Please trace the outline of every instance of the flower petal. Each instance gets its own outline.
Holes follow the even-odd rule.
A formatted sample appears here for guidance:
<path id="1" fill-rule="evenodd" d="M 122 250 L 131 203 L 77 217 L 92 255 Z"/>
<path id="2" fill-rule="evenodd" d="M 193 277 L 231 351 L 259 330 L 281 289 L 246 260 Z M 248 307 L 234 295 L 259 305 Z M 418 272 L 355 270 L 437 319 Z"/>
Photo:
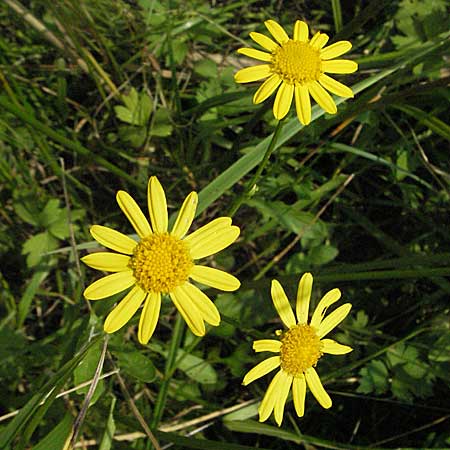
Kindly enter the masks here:
<path id="1" fill-rule="evenodd" d="M 126 216 L 139 236 L 139 237 L 144 238 L 150 235 L 152 231 L 148 222 L 142 211 L 135 201 L 127 192 L 123 191 L 118 191 L 116 197 L 119 206 Z"/>
<path id="2" fill-rule="evenodd" d="M 253 41 L 254 41 L 262 47 L 271 52 L 273 52 L 279 48 L 278 44 L 276 44 L 273 40 L 266 36 L 260 33 L 256 32 L 250 32 L 250 36 Z"/>
<path id="3" fill-rule="evenodd" d="M 271 382 L 258 409 L 259 413 L 259 421 L 263 422 L 268 419 L 272 412 L 280 392 L 281 385 L 279 384 L 284 380 L 281 369 L 274 377 Z"/>
<path id="4" fill-rule="evenodd" d="M 94 239 L 102 245 L 108 248 L 124 254 L 131 255 L 133 251 L 137 244 L 137 242 L 125 235 L 119 232 L 108 227 L 103 226 L 99 225 L 94 225 L 90 228 L 90 232 Z"/>
<path id="5" fill-rule="evenodd" d="M 180 286 L 178 286 L 169 294 L 173 302 L 180 313 L 193 333 L 198 336 L 205 336 L 205 325 L 200 313 L 192 301 L 180 288 Z"/>
<path id="6" fill-rule="evenodd" d="M 287 34 L 283 28 L 278 23 L 273 20 L 268 20 L 264 22 L 265 25 L 268 30 L 279 44 L 283 44 L 289 40 L 289 38 Z"/>
<path id="7" fill-rule="evenodd" d="M 113 333 L 123 327 L 133 316 L 139 308 L 147 295 L 148 294 L 138 286 L 134 286 L 127 294 L 109 314 L 106 319 L 104 325 L 104 331 L 107 333 Z"/>
<path id="8" fill-rule="evenodd" d="M 275 353 L 280 352 L 281 346 L 281 341 L 277 340 L 269 339 L 265 339 L 261 340 L 257 340 L 253 342 L 253 348 L 255 352 L 260 352 L 264 351 L 275 352 Z"/>
<path id="9" fill-rule="evenodd" d="M 271 289 L 271 294 L 274 305 L 281 319 L 286 326 L 290 328 L 296 325 L 295 318 L 287 297 L 283 288 L 280 283 L 276 280 L 272 280 Z"/>
<path id="10" fill-rule="evenodd" d="M 320 339 L 331 331 L 344 320 L 349 313 L 351 309 L 352 305 L 349 303 L 345 303 L 347 304 L 342 305 L 335 310 L 326 317 L 320 324 L 317 333 Z"/>
<path id="11" fill-rule="evenodd" d="M 202 319 L 210 324 L 217 327 L 220 323 L 220 315 L 216 305 L 212 302 L 208 296 L 195 286 L 187 282 L 179 287 L 180 292 L 191 300 L 200 314 Z"/>
<path id="12" fill-rule="evenodd" d="M 234 78 L 237 83 L 246 83 L 260 80 L 268 77 L 271 73 L 270 65 L 266 64 L 262 64 L 264 65 L 259 65 L 247 67 L 240 70 L 234 75 Z"/>
<path id="13" fill-rule="evenodd" d="M 274 356 L 266 359 L 261 362 L 251 369 L 245 376 L 242 383 L 245 386 L 249 384 L 257 379 L 262 377 L 276 368 L 280 366 L 281 361 L 280 356 Z"/>
<path id="14" fill-rule="evenodd" d="M 354 61 L 341 59 L 341 60 L 322 61 L 322 71 L 324 72 L 340 74 L 347 74 L 355 72 L 358 68 L 358 64 Z"/>
<path id="15" fill-rule="evenodd" d="M 323 408 L 327 409 L 331 407 L 332 403 L 331 399 L 325 390 L 317 373 L 315 369 L 311 367 L 311 368 L 307 369 L 305 373 L 305 377 L 309 388 L 316 399 Z"/>
<path id="16" fill-rule="evenodd" d="M 194 218 L 198 202 L 198 196 L 196 192 L 191 192 L 185 199 L 179 212 L 175 223 L 170 234 L 179 239 L 182 239 L 186 234 L 190 227 Z"/>
<path id="17" fill-rule="evenodd" d="M 278 392 L 278 396 L 274 408 L 274 412 L 275 420 L 280 427 L 283 419 L 284 411 L 285 404 L 291 387 L 293 376 L 286 373 L 285 371 L 281 370 L 281 374 L 280 378 Z"/>
<path id="18" fill-rule="evenodd" d="M 142 312 L 140 318 L 138 330 L 138 339 L 140 343 L 144 345 L 148 343 L 154 332 L 159 316 L 161 304 L 161 294 L 152 292 L 148 295 Z"/>
<path id="19" fill-rule="evenodd" d="M 316 80 L 308 84 L 309 91 L 314 100 L 319 104 L 322 109 L 331 114 L 335 114 L 337 111 L 337 107 L 332 98 L 323 88 Z"/>
<path id="20" fill-rule="evenodd" d="M 278 90 L 274 103 L 273 108 L 273 112 L 276 119 L 281 120 L 286 116 L 289 111 L 291 105 L 294 92 L 294 85 L 289 83 L 283 82 Z"/>
<path id="21" fill-rule="evenodd" d="M 320 52 L 320 56 L 322 60 L 329 60 L 340 56 L 347 52 L 352 48 L 352 44 L 348 41 L 339 41 L 329 46 L 324 48 Z"/>
<path id="22" fill-rule="evenodd" d="M 184 241 L 189 247 L 191 257 L 195 260 L 214 254 L 231 245 L 238 237 L 240 233 L 240 229 L 236 226 L 231 226 L 231 218 L 227 217 L 221 217 L 214 220 L 195 231 L 186 237 Z"/>
<path id="23" fill-rule="evenodd" d="M 261 103 L 273 94 L 282 81 L 278 74 L 274 74 L 266 80 L 262 84 L 255 93 L 253 99 L 253 104 L 257 104 Z"/>
<path id="24" fill-rule="evenodd" d="M 149 178 L 148 187 L 148 208 L 152 227 L 154 232 L 161 233 L 167 232 L 168 220 L 168 213 L 165 193 L 156 175 Z"/>
<path id="25" fill-rule="evenodd" d="M 303 22 L 304 21 L 297 20 L 294 26 L 294 28 L 293 39 L 296 41 L 307 42 L 309 35 L 309 31 L 307 23 Z"/>
<path id="26" fill-rule="evenodd" d="M 81 261 L 90 267 L 95 269 L 104 271 L 109 272 L 118 272 L 128 270 L 128 264 L 130 260 L 130 256 L 126 255 L 113 253 L 109 252 L 97 252 L 85 256 L 81 258 Z"/>
<path id="27" fill-rule="evenodd" d="M 199 265 L 195 265 L 191 270 L 190 277 L 196 281 L 205 285 L 228 292 L 237 290 L 240 286 L 240 282 L 237 278 L 232 275 L 220 270 L 213 268 Z"/>
<path id="28" fill-rule="evenodd" d="M 253 58 L 261 61 L 270 62 L 273 56 L 269 53 L 258 50 L 251 48 L 241 48 L 237 50 L 237 53 L 242 54 L 251 58 Z"/>
<path id="29" fill-rule="evenodd" d="M 108 275 L 94 282 L 85 289 L 84 294 L 85 298 L 89 300 L 97 300 L 109 297 L 126 289 L 136 283 L 136 281 L 131 270 L 127 270 Z"/>
<path id="30" fill-rule="evenodd" d="M 311 294 L 313 282 L 313 277 L 311 273 L 305 273 L 301 278 L 298 285 L 297 295 L 296 310 L 297 319 L 298 323 L 306 324 L 308 320 L 309 305 L 310 301 Z"/>
<path id="31" fill-rule="evenodd" d="M 335 288 L 327 292 L 322 298 L 316 308 L 313 314 L 310 324 L 314 328 L 318 329 L 320 324 L 322 320 L 325 315 L 327 308 L 339 300 L 341 296 L 341 293 L 339 289 Z"/>
<path id="32" fill-rule="evenodd" d="M 317 32 L 313 37 L 310 42 L 310 45 L 317 50 L 319 50 L 323 47 L 325 46 L 329 39 L 328 35 L 324 33 Z"/>
<path id="33" fill-rule="evenodd" d="M 346 354 L 354 350 L 350 347 L 339 343 L 331 339 L 322 339 L 321 342 L 322 346 L 321 351 L 324 353 L 338 355 Z"/>
<path id="34" fill-rule="evenodd" d="M 296 106 L 297 116 L 300 122 L 304 125 L 308 125 L 311 120 L 311 107 L 310 96 L 308 88 L 306 85 L 295 85 L 295 102 Z"/>
<path id="35" fill-rule="evenodd" d="M 324 88 L 332 93 L 341 97 L 348 98 L 355 97 L 351 89 L 343 84 L 326 75 L 327 74 L 322 74 L 319 78 L 319 82 Z"/>
<path id="36" fill-rule="evenodd" d="M 294 377 L 293 384 L 293 389 L 292 387 L 294 406 L 298 417 L 303 417 L 304 415 L 305 404 L 306 390 L 306 382 L 305 378 L 303 374 L 299 376 Z"/>

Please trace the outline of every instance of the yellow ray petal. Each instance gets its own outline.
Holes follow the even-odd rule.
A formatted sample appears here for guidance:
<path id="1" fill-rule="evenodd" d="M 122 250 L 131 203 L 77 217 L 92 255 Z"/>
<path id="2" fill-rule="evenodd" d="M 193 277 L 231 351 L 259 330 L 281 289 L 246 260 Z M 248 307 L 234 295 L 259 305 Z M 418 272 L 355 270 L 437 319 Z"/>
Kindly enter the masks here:
<path id="1" fill-rule="evenodd" d="M 198 196 L 196 192 L 191 192 L 185 199 L 181 208 L 179 212 L 175 223 L 171 232 L 171 234 L 179 239 L 183 238 L 189 229 L 195 216 L 195 214 L 198 202 Z"/>
<path id="2" fill-rule="evenodd" d="M 191 270 L 190 275 L 191 278 L 198 282 L 211 287 L 225 291 L 233 291 L 237 290 L 240 286 L 240 282 L 237 278 L 232 275 L 220 270 L 213 268 L 199 265 L 195 265 Z"/>
<path id="3" fill-rule="evenodd" d="M 134 286 L 128 293 L 109 314 L 106 319 L 104 325 L 104 331 L 108 333 L 113 333 L 123 327 L 134 315 L 146 297 L 147 293 L 138 286 Z"/>
<path id="4" fill-rule="evenodd" d="M 205 325 L 200 313 L 194 304 L 189 297 L 185 295 L 183 291 L 181 291 L 179 286 L 170 293 L 171 299 L 193 333 L 198 336 L 205 336 Z"/>
<path id="5" fill-rule="evenodd" d="M 347 74 L 355 72 L 358 68 L 358 64 L 354 61 L 341 59 L 342 60 L 332 60 L 322 61 L 322 71 L 324 72 L 340 74 Z"/>
<path id="6" fill-rule="evenodd" d="M 280 383 L 283 379 L 282 370 L 280 370 L 274 377 L 271 382 L 258 409 L 259 415 L 259 421 L 263 422 L 268 419 L 271 414 L 273 410 L 280 391 Z"/>
<path id="7" fill-rule="evenodd" d="M 281 345 L 281 341 L 277 340 L 268 339 L 265 339 L 261 340 L 257 340 L 253 342 L 253 348 L 255 352 L 260 352 L 264 351 L 275 352 L 275 353 L 280 352 Z"/>
<path id="8" fill-rule="evenodd" d="M 306 324 L 308 320 L 309 305 L 310 301 L 311 294 L 313 282 L 313 277 L 311 273 L 305 273 L 301 278 L 298 285 L 297 296 L 296 308 L 296 312 L 298 323 Z"/>
<path id="9" fill-rule="evenodd" d="M 227 217 L 222 217 L 214 220 L 187 236 L 184 241 L 189 247 L 191 257 L 195 260 L 214 254 L 227 247 L 236 240 L 240 232 L 239 228 L 235 226 L 231 226 L 231 218 Z"/>
<path id="10" fill-rule="evenodd" d="M 277 399 L 274 406 L 274 412 L 275 420 L 280 427 L 283 419 L 284 411 L 285 404 L 292 384 L 293 376 L 286 373 L 285 371 L 281 370 L 281 374 L 279 384 L 279 390 L 278 394 Z"/>
<path id="11" fill-rule="evenodd" d="M 150 235 L 152 231 L 148 222 L 146 218 L 142 212 L 140 208 L 135 201 L 127 192 L 123 191 L 118 191 L 116 197 L 119 206 L 126 216 L 139 236 L 139 237 L 144 238 Z"/>
<path id="12" fill-rule="evenodd" d="M 199 312 L 202 319 L 208 323 L 214 326 L 218 326 L 220 323 L 220 315 L 218 309 L 208 296 L 195 286 L 187 282 L 179 287 L 179 292 L 191 301 Z"/>
<path id="13" fill-rule="evenodd" d="M 320 301 L 316 308 L 314 312 L 311 320 L 310 325 L 317 329 L 318 329 L 320 324 L 322 320 L 325 315 L 327 308 L 339 300 L 341 296 L 341 293 L 339 289 L 335 288 L 327 292 Z"/>
<path id="14" fill-rule="evenodd" d="M 309 91 L 314 100 L 319 104 L 322 109 L 331 114 L 335 114 L 337 111 L 337 107 L 332 98 L 323 88 L 316 80 L 308 84 Z"/>
<path id="15" fill-rule="evenodd" d="M 149 178 L 148 187 L 148 208 L 152 227 L 154 232 L 163 233 L 167 232 L 168 220 L 168 216 L 166 198 L 164 191 L 156 175 Z"/>
<path id="16" fill-rule="evenodd" d="M 310 42 L 310 45 L 317 50 L 319 50 L 323 47 L 325 46 L 329 39 L 328 35 L 324 33 L 317 32 L 313 37 Z"/>
<path id="17" fill-rule="evenodd" d="M 293 396 L 294 406 L 298 417 L 303 417 L 305 408 L 306 386 L 306 382 L 305 378 L 303 374 L 299 375 L 301 376 L 294 377 L 293 384 Z"/>
<path id="18" fill-rule="evenodd" d="M 140 318 L 138 330 L 138 339 L 140 343 L 144 345 L 148 343 L 154 332 L 159 316 L 161 304 L 161 293 L 150 293 L 147 298 L 142 312 Z"/>
<path id="19" fill-rule="evenodd" d="M 137 242 L 125 235 L 117 231 L 107 227 L 99 225 L 94 225 L 90 228 L 90 232 L 94 239 L 102 245 L 108 248 L 124 254 L 131 255 L 133 251 L 137 244 Z"/>
<path id="20" fill-rule="evenodd" d="M 298 20 L 297 20 L 294 26 L 294 27 L 293 39 L 296 41 L 307 42 L 309 35 L 309 31 L 308 26 L 305 22 Z"/>
<path id="21" fill-rule="evenodd" d="M 246 83 L 260 80 L 268 77 L 271 73 L 270 65 L 266 64 L 258 65 L 244 68 L 238 71 L 234 76 L 235 81 L 238 83 Z"/>
<path id="22" fill-rule="evenodd" d="M 317 335 L 321 338 L 323 337 L 331 331 L 344 320 L 349 313 L 352 306 L 349 302 L 345 304 L 340 306 L 336 310 L 329 314 L 326 318 L 322 320 L 317 331 Z"/>
<path id="23" fill-rule="evenodd" d="M 278 23 L 273 20 L 268 20 L 264 22 L 264 23 L 268 30 L 279 44 L 283 44 L 289 40 L 289 38 L 287 34 L 283 28 Z"/>
<path id="24" fill-rule="evenodd" d="M 280 361 L 281 361 L 279 356 L 274 356 L 266 359 L 261 362 L 251 369 L 245 376 L 242 383 L 245 386 L 249 384 L 257 379 L 262 377 L 276 368 L 280 366 Z"/>
<path id="25" fill-rule="evenodd" d="M 250 37 L 258 44 L 270 52 L 273 52 L 279 48 L 278 44 L 276 44 L 273 40 L 266 36 L 260 33 L 256 32 L 250 32 Z"/>
<path id="26" fill-rule="evenodd" d="M 322 60 L 329 60 L 340 56 L 347 52 L 352 48 L 352 44 L 348 41 L 339 41 L 329 46 L 324 48 L 320 52 L 320 56 Z"/>
<path id="27" fill-rule="evenodd" d="M 280 84 L 282 80 L 281 79 L 278 74 L 274 74 L 266 80 L 262 84 L 255 93 L 253 99 L 253 104 L 257 104 L 261 103 L 273 94 L 273 93 Z"/>
<path id="28" fill-rule="evenodd" d="M 321 351 L 324 353 L 338 355 L 346 354 L 354 350 L 350 347 L 339 343 L 331 339 L 322 339 L 321 342 L 322 346 Z"/>
<path id="29" fill-rule="evenodd" d="M 278 90 L 274 103 L 273 108 L 273 113 L 276 119 L 281 120 L 286 116 L 289 111 L 292 102 L 294 91 L 294 85 L 283 82 Z"/>
<path id="30" fill-rule="evenodd" d="M 295 318 L 293 312 L 283 288 L 280 283 L 276 280 L 272 280 L 271 289 L 271 294 L 274 305 L 281 319 L 286 326 L 290 328 L 296 325 Z"/>
<path id="31" fill-rule="evenodd" d="M 307 369 L 305 373 L 305 377 L 309 388 L 316 399 L 323 408 L 327 409 L 331 407 L 332 403 L 331 399 L 325 390 L 315 369 L 311 367 L 311 368 Z"/>
<path id="32" fill-rule="evenodd" d="M 341 97 L 348 98 L 355 97 L 351 89 L 343 84 L 326 75 L 327 74 L 322 74 L 319 78 L 319 83 L 326 89 L 332 93 Z"/>
<path id="33" fill-rule="evenodd" d="M 120 292 L 132 286 L 136 281 L 131 270 L 127 270 L 108 275 L 94 282 L 85 289 L 84 294 L 85 298 L 89 300 L 97 300 L 105 298 Z"/>
<path id="34" fill-rule="evenodd" d="M 251 48 L 241 48 L 237 50 L 237 53 L 242 54 L 251 58 L 253 58 L 261 61 L 270 62 L 273 56 L 269 53 L 258 50 Z"/>
<path id="35" fill-rule="evenodd" d="M 109 252 L 97 252 L 85 256 L 81 258 L 81 261 L 90 267 L 95 269 L 104 271 L 109 272 L 116 272 L 123 271 L 128 269 L 128 264 L 130 260 L 130 256 L 126 255 L 113 253 Z"/>
<path id="36" fill-rule="evenodd" d="M 304 125 L 308 125 L 311 120 L 311 107 L 310 96 L 308 88 L 306 85 L 295 85 L 295 102 L 296 106 L 297 116 L 300 122 Z"/>

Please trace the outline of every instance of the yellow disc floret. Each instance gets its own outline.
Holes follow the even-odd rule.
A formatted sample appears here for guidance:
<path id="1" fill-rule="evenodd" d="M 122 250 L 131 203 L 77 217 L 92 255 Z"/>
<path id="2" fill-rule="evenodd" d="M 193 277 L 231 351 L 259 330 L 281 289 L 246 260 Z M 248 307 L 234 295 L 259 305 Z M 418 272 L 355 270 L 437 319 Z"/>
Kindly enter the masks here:
<path id="1" fill-rule="evenodd" d="M 315 366 L 320 357 L 322 356 L 320 339 L 317 335 L 314 328 L 306 324 L 298 324 L 287 331 L 284 335 L 281 340 L 282 345 L 280 350 L 281 364 L 282 369 L 292 376 L 298 376 L 305 372 L 308 368 Z"/>
<path id="2" fill-rule="evenodd" d="M 296 83 L 303 84 L 312 81 L 317 81 L 322 73 L 320 51 L 312 47 L 309 43 L 296 41 L 290 39 L 281 45 L 282 46 L 273 52 L 272 59 L 272 71 L 280 76 L 283 81 L 294 84 Z"/>
<path id="3" fill-rule="evenodd" d="M 147 292 L 151 292 L 170 293 L 173 289 L 187 281 L 191 270 L 194 264 L 189 252 L 187 245 L 181 240 L 166 233 L 159 234 L 155 233 L 145 238 L 136 246 L 130 261 L 129 265 L 132 270 L 137 283 L 141 288 Z"/>

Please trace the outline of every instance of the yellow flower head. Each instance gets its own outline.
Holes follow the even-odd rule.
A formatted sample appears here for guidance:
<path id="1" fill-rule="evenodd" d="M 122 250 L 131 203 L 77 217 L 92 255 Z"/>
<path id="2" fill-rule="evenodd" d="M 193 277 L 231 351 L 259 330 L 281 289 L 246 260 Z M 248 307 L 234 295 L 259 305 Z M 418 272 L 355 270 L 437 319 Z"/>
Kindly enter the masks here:
<path id="1" fill-rule="evenodd" d="M 354 61 L 342 59 L 332 60 L 351 50 L 352 44 L 347 41 L 339 41 L 327 47 L 324 47 L 330 37 L 324 33 L 317 32 L 309 41 L 309 34 L 308 25 L 304 22 L 297 20 L 294 27 L 293 39 L 290 39 L 284 29 L 276 22 L 268 19 L 264 24 L 277 42 L 260 33 L 251 32 L 250 37 L 267 51 L 262 51 L 250 48 L 241 48 L 237 52 L 265 63 L 239 70 L 235 75 L 235 81 L 239 83 L 246 83 L 266 79 L 256 92 L 253 98 L 255 104 L 263 102 L 279 88 L 273 106 L 273 111 L 275 118 L 280 120 L 288 114 L 294 96 L 298 119 L 306 126 L 311 120 L 311 109 L 310 94 L 325 112 L 333 114 L 337 112 L 336 104 L 326 90 L 341 97 L 354 97 L 351 89 L 330 77 L 326 73 L 346 74 L 355 72 L 358 67 Z"/>
<path id="2" fill-rule="evenodd" d="M 274 305 L 281 319 L 289 330 L 279 333 L 280 340 L 269 339 L 254 341 L 253 348 L 256 352 L 266 351 L 280 353 L 263 361 L 250 370 L 244 378 L 243 384 L 246 385 L 263 376 L 276 368 L 280 367 L 279 371 L 272 380 L 259 407 L 259 418 L 260 422 L 267 420 L 274 410 L 275 419 L 279 427 L 282 422 L 285 404 L 292 385 L 293 400 L 296 413 L 301 418 L 304 414 L 305 397 L 307 385 L 321 406 L 329 409 L 333 403 L 323 387 L 315 368 L 318 361 L 325 353 L 337 355 L 349 353 L 353 348 L 338 343 L 331 339 L 322 339 L 347 317 L 352 305 L 347 303 L 339 307 L 324 319 L 327 308 L 340 299 L 341 293 L 338 288 L 331 290 L 321 299 L 312 316 L 308 325 L 308 314 L 313 278 L 309 272 L 301 277 L 298 287 L 295 317 L 283 288 L 277 280 L 272 281 L 271 293 Z"/>
<path id="3" fill-rule="evenodd" d="M 84 263 L 95 269 L 113 273 L 96 281 L 86 288 L 83 295 L 90 300 L 99 300 L 133 287 L 109 314 L 104 324 L 104 330 L 108 333 L 115 332 L 128 322 L 144 302 L 138 329 L 138 339 L 142 344 L 146 344 L 154 332 L 159 315 L 162 294 L 168 294 L 194 334 L 200 336 L 205 334 L 205 321 L 216 327 L 220 322 L 220 315 L 214 303 L 199 289 L 189 282 L 189 278 L 212 287 L 226 291 L 233 291 L 239 288 L 240 284 L 239 280 L 230 274 L 213 268 L 195 264 L 195 260 L 217 253 L 230 245 L 239 237 L 240 229 L 233 225 L 230 217 L 220 217 L 186 236 L 194 218 L 198 200 L 196 192 L 190 193 L 184 201 L 172 230 L 168 233 L 168 214 L 165 193 L 158 179 L 154 175 L 148 182 L 148 207 L 151 225 L 138 205 L 126 191 L 119 191 L 116 196 L 119 206 L 133 226 L 140 240 L 138 242 L 123 234 L 110 228 L 98 225 L 92 226 L 90 231 L 95 240 L 104 246 L 119 253 L 104 252 L 94 253 L 81 258 Z"/>

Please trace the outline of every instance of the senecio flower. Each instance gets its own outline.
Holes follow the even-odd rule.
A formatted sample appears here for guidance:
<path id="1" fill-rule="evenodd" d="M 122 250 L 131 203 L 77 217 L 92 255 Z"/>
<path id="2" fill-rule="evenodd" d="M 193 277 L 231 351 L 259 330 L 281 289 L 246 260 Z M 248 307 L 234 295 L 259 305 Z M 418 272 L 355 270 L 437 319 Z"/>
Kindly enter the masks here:
<path id="1" fill-rule="evenodd" d="M 339 289 L 332 289 L 321 299 L 312 316 L 308 325 L 308 314 L 313 278 L 309 272 L 301 277 L 298 287 L 296 307 L 296 319 L 283 288 L 277 280 L 272 280 L 271 294 L 274 305 L 281 319 L 288 329 L 284 332 L 278 330 L 277 335 L 281 336 L 280 340 L 267 339 L 254 341 L 253 348 L 256 352 L 266 351 L 280 353 L 263 361 L 250 370 L 244 378 L 243 384 L 247 385 L 278 367 L 281 368 L 271 382 L 259 407 L 259 421 L 264 422 L 274 412 L 276 422 L 280 426 L 282 422 L 285 404 L 292 384 L 293 401 L 296 412 L 300 418 L 304 415 L 305 398 L 307 385 L 321 406 L 329 409 L 333 403 L 325 390 L 315 369 L 317 362 L 325 353 L 337 355 L 344 354 L 353 351 L 351 347 L 340 344 L 331 339 L 322 339 L 345 319 L 351 308 L 351 304 L 347 303 L 339 307 L 324 319 L 327 308 L 340 299 L 341 293 Z"/>
<path id="2" fill-rule="evenodd" d="M 317 32 L 310 41 L 308 26 L 304 21 L 296 20 L 292 40 L 277 22 L 268 19 L 264 24 L 277 42 L 260 33 L 251 32 L 250 37 L 268 52 L 247 48 L 240 48 L 237 52 L 265 63 L 239 70 L 235 75 L 235 81 L 239 83 L 246 83 L 266 79 L 253 96 L 253 103 L 258 104 L 265 100 L 279 88 L 273 106 L 273 111 L 275 118 L 280 120 L 288 114 L 294 96 L 298 119 L 305 125 L 309 124 L 311 120 L 311 111 L 310 94 L 322 109 L 331 114 L 335 114 L 337 110 L 336 104 L 326 90 L 341 97 L 354 97 L 351 89 L 330 77 L 325 73 L 346 74 L 355 72 L 358 67 L 356 62 L 344 59 L 332 60 L 351 50 L 352 44 L 347 41 L 339 41 L 329 46 L 324 47 L 329 39 L 328 34 Z"/>
<path id="3" fill-rule="evenodd" d="M 220 323 L 220 315 L 214 303 L 198 288 L 189 282 L 190 278 L 202 284 L 226 291 L 233 291 L 239 288 L 240 284 L 239 280 L 226 272 L 194 263 L 195 260 L 215 254 L 232 244 L 238 237 L 240 232 L 239 227 L 231 225 L 232 221 L 230 217 L 221 217 L 214 220 L 186 236 L 194 218 L 198 200 L 196 192 L 191 192 L 185 200 L 171 231 L 168 233 L 168 214 L 165 193 L 157 178 L 153 175 L 148 182 L 148 207 L 151 225 L 133 198 L 126 191 L 118 191 L 116 198 L 119 206 L 132 225 L 140 239 L 139 242 L 115 230 L 99 225 L 92 226 L 90 231 L 95 240 L 104 246 L 119 253 L 103 252 L 93 253 L 82 258 L 83 262 L 92 268 L 113 273 L 96 281 L 86 288 L 83 295 L 90 300 L 98 300 L 132 288 L 109 314 L 104 324 L 104 330 L 108 333 L 115 332 L 128 322 L 143 303 L 138 330 L 138 339 L 142 344 L 146 344 L 154 332 L 159 315 L 162 294 L 168 294 L 193 333 L 198 336 L 203 336 L 205 332 L 204 320 L 215 327 Z"/>

